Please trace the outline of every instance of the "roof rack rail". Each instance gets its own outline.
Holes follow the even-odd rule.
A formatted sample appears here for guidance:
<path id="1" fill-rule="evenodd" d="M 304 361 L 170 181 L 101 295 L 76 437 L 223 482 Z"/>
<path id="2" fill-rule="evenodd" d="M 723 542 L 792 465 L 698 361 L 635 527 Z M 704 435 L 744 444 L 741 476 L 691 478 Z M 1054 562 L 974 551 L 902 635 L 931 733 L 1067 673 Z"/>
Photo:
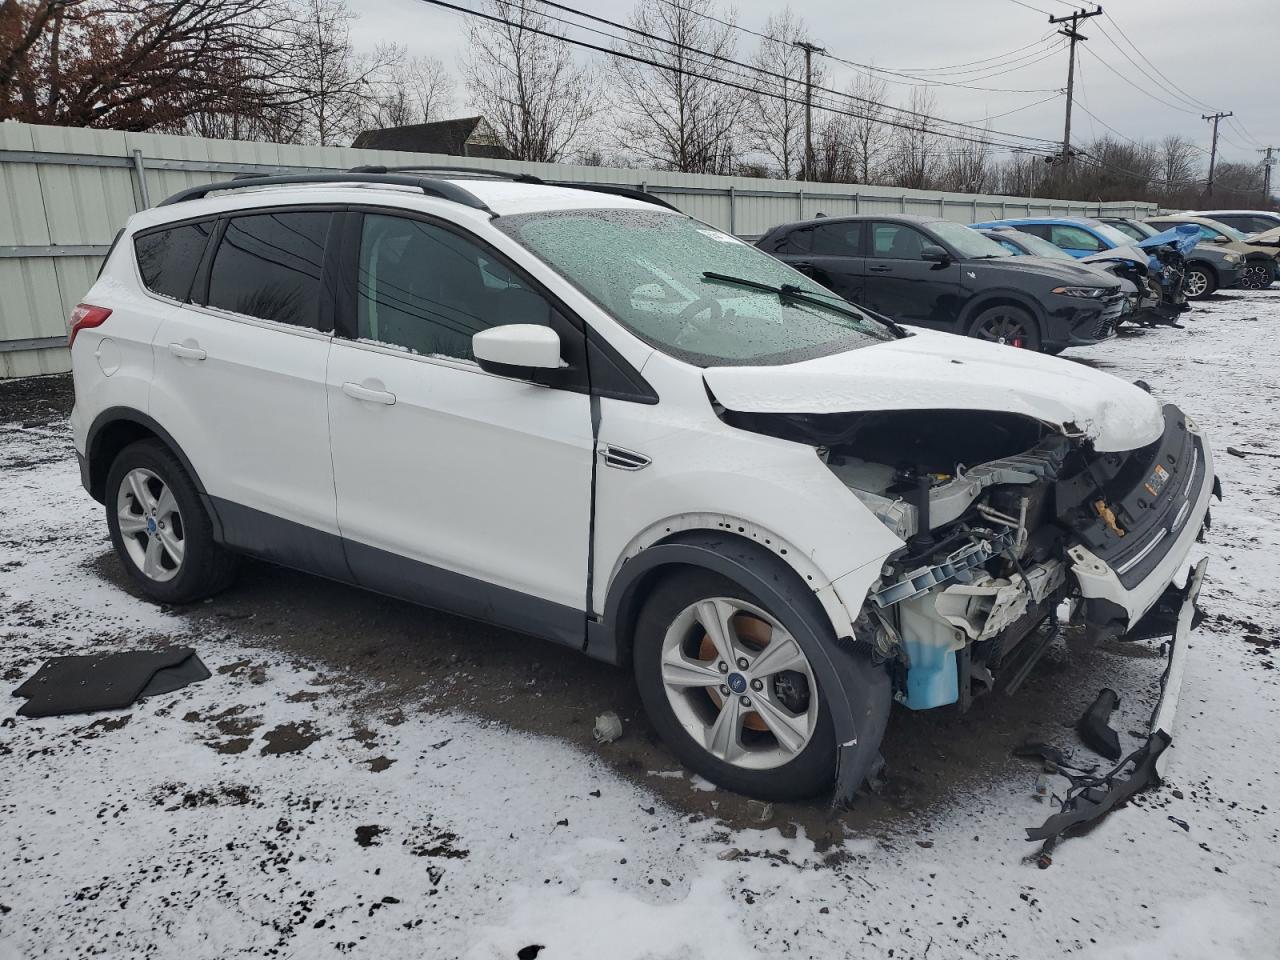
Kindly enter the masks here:
<path id="1" fill-rule="evenodd" d="M 478 196 L 453 182 L 434 178 L 384 173 L 347 172 L 242 177 L 229 181 L 220 181 L 182 190 L 165 199 L 158 207 L 206 197 L 208 193 L 264 186 L 327 183 L 369 183 L 412 187 L 421 190 L 424 194 L 455 202 L 497 216 Z"/>
<path id="2" fill-rule="evenodd" d="M 459 165 L 409 165 L 399 166 L 366 165 L 350 168 L 350 172 L 355 173 L 384 174 L 414 172 L 447 173 L 458 173 L 509 180 L 515 182 L 533 184 L 541 184 L 545 182 L 540 178 L 531 174 L 468 167 Z"/>
<path id="3" fill-rule="evenodd" d="M 628 198 L 656 205 L 677 212 L 681 212 L 679 208 L 649 192 L 626 186 L 601 183 L 562 181 L 544 181 L 548 185 L 596 192 Z"/>

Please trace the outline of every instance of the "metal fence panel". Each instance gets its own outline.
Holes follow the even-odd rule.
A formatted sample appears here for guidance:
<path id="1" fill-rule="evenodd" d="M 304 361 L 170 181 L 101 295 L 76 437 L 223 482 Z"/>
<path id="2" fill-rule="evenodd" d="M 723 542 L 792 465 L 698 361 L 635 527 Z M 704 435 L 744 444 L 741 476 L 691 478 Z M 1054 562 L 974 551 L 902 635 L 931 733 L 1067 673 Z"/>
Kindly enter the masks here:
<path id="1" fill-rule="evenodd" d="M 67 370 L 70 359 L 64 347 L 50 346 L 66 335 L 66 317 L 91 283 L 102 252 L 129 215 L 184 188 L 247 173 L 340 169 L 361 165 L 446 165 L 531 173 L 544 179 L 615 184 L 647 190 L 695 217 L 751 240 L 775 225 L 823 215 L 916 213 L 964 222 L 1030 215 L 1148 215 L 1157 211 L 1153 205 L 1136 203 L 1097 204 L 907 190 L 893 187 L 813 183 L 558 164 L 529 163 L 334 147 L 315 147 L 2 122 L 0 126 L 0 291 L 0 377 Z"/>

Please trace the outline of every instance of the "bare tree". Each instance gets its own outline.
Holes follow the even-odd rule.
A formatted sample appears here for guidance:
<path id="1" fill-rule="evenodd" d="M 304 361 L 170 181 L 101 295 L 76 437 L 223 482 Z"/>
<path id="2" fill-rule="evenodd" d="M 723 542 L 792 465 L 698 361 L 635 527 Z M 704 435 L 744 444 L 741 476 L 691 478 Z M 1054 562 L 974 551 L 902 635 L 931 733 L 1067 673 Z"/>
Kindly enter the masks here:
<path id="1" fill-rule="evenodd" d="M 819 182 L 846 183 L 857 181 L 858 155 L 850 117 L 844 113 L 831 112 L 820 114 L 813 131 L 814 149 L 813 169 L 809 173 L 809 179 Z"/>
<path id="2" fill-rule="evenodd" d="M 1159 162 L 1164 191 L 1169 194 L 1183 190 L 1196 180 L 1198 165 L 1197 150 L 1193 142 L 1181 135 L 1168 135 L 1161 140 L 1158 148 L 1159 154 Z"/>
<path id="3" fill-rule="evenodd" d="M 798 175 L 804 161 L 805 84 L 804 53 L 795 43 L 809 39 L 808 27 L 787 6 L 780 13 L 770 15 L 763 31 L 769 38 L 761 41 L 752 58 L 752 64 L 759 71 L 780 75 L 783 79 L 761 75 L 759 89 L 746 98 L 746 125 L 749 133 L 748 146 L 767 155 L 781 178 L 791 179 Z M 824 72 L 819 65 L 813 72 L 813 85 L 820 86 L 824 81 Z"/>
<path id="4" fill-rule="evenodd" d="M 465 82 L 472 102 L 493 127 L 513 159 L 554 162 L 570 151 L 597 110 L 597 81 L 592 71 L 575 65 L 569 48 L 548 18 L 536 10 L 529 0 L 489 0 L 487 11 L 500 22 L 477 19 L 468 24 L 468 53 L 464 65 Z"/>
<path id="5" fill-rule="evenodd" d="M 909 188 L 922 189 L 930 187 L 936 174 L 941 151 L 941 142 L 936 130 L 936 122 L 932 119 L 936 114 L 936 98 L 926 87 L 913 87 L 906 107 L 896 112 L 895 122 L 902 124 L 894 132 L 889 148 L 890 162 L 888 176 L 894 185 Z"/>
<path id="6" fill-rule="evenodd" d="M 419 57 L 391 65 L 372 82 L 374 92 L 367 103 L 368 114 L 364 121 L 365 127 L 394 127 L 428 122 L 444 118 L 452 109 L 454 101 L 454 80 L 439 59 L 427 57 Z"/>
<path id="7" fill-rule="evenodd" d="M 945 153 L 936 185 L 943 190 L 968 193 L 986 193 L 996 177 L 990 147 L 985 143 L 961 141 L 950 142 Z"/>
<path id="8" fill-rule="evenodd" d="M 732 58 L 736 51 L 731 12 L 721 18 L 726 24 L 707 18 L 715 12 L 710 0 L 640 0 L 630 19 L 631 27 L 662 40 L 636 39 L 620 42 L 619 52 L 655 62 L 657 66 L 616 57 L 610 64 L 616 81 L 620 145 L 651 164 L 683 172 L 723 174 L 731 172 L 738 149 L 739 124 L 745 98 L 743 91 L 715 82 L 720 73 L 715 57 Z"/>
<path id="9" fill-rule="evenodd" d="M 321 145 L 347 145 L 356 134 L 376 95 L 378 80 L 403 60 L 403 48 L 382 43 L 366 54 L 357 52 L 350 38 L 350 26 L 354 16 L 342 0 L 299 0 L 291 41 L 293 56 L 292 89 L 310 140 Z"/>
<path id="10" fill-rule="evenodd" d="M 891 119 L 891 111 L 888 105 L 888 83 L 872 74 L 859 72 L 848 87 L 851 103 L 850 111 L 859 115 L 849 119 L 850 137 L 855 149 L 856 183 L 875 184 L 886 161 L 893 130 L 885 121 Z"/>

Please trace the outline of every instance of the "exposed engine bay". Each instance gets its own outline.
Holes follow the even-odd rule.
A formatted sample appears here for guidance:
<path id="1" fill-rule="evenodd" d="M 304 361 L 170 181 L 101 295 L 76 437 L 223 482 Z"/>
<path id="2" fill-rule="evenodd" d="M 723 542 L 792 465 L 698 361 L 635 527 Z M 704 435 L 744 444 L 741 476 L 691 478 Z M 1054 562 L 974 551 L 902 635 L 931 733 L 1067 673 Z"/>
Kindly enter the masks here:
<path id="1" fill-rule="evenodd" d="M 1007 687 L 1020 683 L 1026 661 L 1039 658 L 1033 647 L 1052 641 L 1059 604 L 1068 599 L 1090 629 L 1119 636 L 1131 626 L 1125 611 L 1080 589 L 1083 564 L 1102 564 L 1128 588 L 1149 574 L 1178 537 L 1207 478 L 1198 435 L 1177 406 L 1164 407 L 1165 433 L 1151 444 L 1128 452 L 1096 452 L 1086 435 L 1069 424 L 1059 429 L 1021 414 L 941 409 L 820 414 L 756 414 L 725 412 L 725 419 L 740 427 L 813 445 L 825 465 L 905 545 L 889 557 L 856 623 L 857 639 L 870 645 L 876 658 L 890 663 L 899 699 L 913 709 L 923 709 L 959 701 L 962 707 L 1000 681 Z"/>

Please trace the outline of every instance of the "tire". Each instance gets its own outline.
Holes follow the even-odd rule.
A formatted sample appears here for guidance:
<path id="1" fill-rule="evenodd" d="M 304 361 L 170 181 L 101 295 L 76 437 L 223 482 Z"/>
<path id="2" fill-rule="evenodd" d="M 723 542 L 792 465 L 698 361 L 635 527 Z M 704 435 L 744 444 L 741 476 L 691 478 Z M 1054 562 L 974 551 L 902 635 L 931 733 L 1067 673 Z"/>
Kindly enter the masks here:
<path id="1" fill-rule="evenodd" d="M 836 745 L 830 711 L 805 653 L 781 624 L 802 614 L 792 609 L 778 614 L 765 610 L 751 594 L 725 576 L 687 567 L 689 571 L 663 579 L 645 601 L 636 625 L 633 660 L 636 682 L 649 719 L 667 744 L 685 765 L 719 786 L 762 800 L 796 800 L 830 789 L 835 777 Z M 708 603 L 720 614 L 720 621 L 733 624 L 731 642 L 749 668 L 734 663 L 721 670 L 722 649 L 702 627 L 694 608 L 708 610 Z M 775 664 L 797 667 L 752 677 L 750 667 L 763 662 L 773 641 L 790 645 L 776 647 Z M 717 756 L 708 744 L 714 741 L 718 718 L 733 735 L 722 737 L 723 755 Z M 692 682 L 675 688 L 667 683 L 668 675 Z M 784 730 L 787 744 L 771 730 Z M 747 699 L 760 711 L 742 708 Z"/>
<path id="2" fill-rule="evenodd" d="M 1257 261 L 1247 261 L 1241 272 L 1239 285 L 1242 289 L 1253 290 L 1260 290 L 1267 289 L 1274 280 L 1274 268 L 1268 264 Z"/>
<path id="3" fill-rule="evenodd" d="M 1188 299 L 1195 300 L 1206 298 L 1215 292 L 1217 288 L 1216 277 L 1210 268 L 1197 264 L 1192 264 L 1186 271 L 1183 283 L 1183 290 Z"/>
<path id="4" fill-rule="evenodd" d="M 119 453 L 108 471 L 106 487 L 107 519 L 112 543 L 129 577 L 149 599 L 168 604 L 184 604 L 209 597 L 227 588 L 235 579 L 239 558 L 214 542 L 212 522 L 190 477 L 172 452 L 158 440 L 143 440 L 130 445 Z"/>
<path id="5" fill-rule="evenodd" d="M 1010 305 L 999 305 L 982 310 L 974 319 L 967 330 L 969 336 L 995 343 L 1000 343 L 1040 352 L 1042 341 L 1038 325 L 1034 316 L 1026 308 Z"/>

